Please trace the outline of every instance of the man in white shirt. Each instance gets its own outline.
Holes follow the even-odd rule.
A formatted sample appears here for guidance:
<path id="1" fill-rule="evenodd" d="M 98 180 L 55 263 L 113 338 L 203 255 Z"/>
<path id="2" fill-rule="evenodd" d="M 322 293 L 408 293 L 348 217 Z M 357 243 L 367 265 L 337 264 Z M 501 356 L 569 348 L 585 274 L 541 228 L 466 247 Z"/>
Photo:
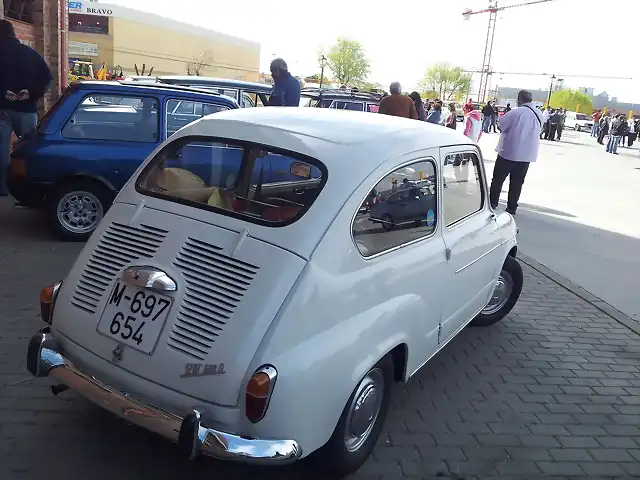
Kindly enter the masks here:
<path id="1" fill-rule="evenodd" d="M 543 123 L 542 113 L 532 104 L 532 93 L 523 89 L 518 95 L 518 107 L 504 114 L 499 121 L 501 133 L 496 151 L 498 155 L 494 167 L 490 190 L 490 202 L 493 209 L 497 208 L 500 194 L 504 182 L 508 176 L 510 177 L 507 207 L 506 211 L 515 216 L 522 188 L 530 163 L 536 161 L 538 153 L 540 140 L 539 134 Z"/>

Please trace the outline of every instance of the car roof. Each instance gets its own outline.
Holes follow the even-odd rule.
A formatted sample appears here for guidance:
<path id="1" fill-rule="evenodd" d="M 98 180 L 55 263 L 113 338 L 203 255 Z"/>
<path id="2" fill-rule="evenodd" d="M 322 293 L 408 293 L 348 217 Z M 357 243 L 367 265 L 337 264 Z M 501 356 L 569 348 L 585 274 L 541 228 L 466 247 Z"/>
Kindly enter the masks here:
<path id="1" fill-rule="evenodd" d="M 254 91 L 263 92 L 271 92 L 273 87 L 270 85 L 261 83 L 227 79 L 221 79 L 212 77 L 190 76 L 167 75 L 165 76 L 159 76 L 157 81 L 168 84 L 213 85 L 222 87 L 237 88 Z"/>
<path id="2" fill-rule="evenodd" d="M 82 90 L 87 89 L 93 90 L 97 88 L 104 91 L 117 93 L 125 91 L 143 93 L 155 93 L 159 92 L 169 94 L 175 92 L 192 94 L 197 98 L 204 101 L 209 100 L 214 97 L 224 104 L 238 108 L 238 104 L 235 99 L 203 88 L 196 88 L 178 85 L 162 84 L 149 82 L 131 81 L 94 81 L 85 81 L 72 83 L 69 88 L 74 88 Z"/>
<path id="3" fill-rule="evenodd" d="M 318 108 L 286 107 L 263 107 L 259 108 L 229 110 L 205 117 L 181 130 L 179 136 L 199 135 L 246 140 L 252 140 L 276 147 L 304 154 L 322 160 L 331 171 L 331 162 L 340 163 L 340 171 L 348 161 L 356 171 L 359 162 L 364 169 L 361 173 L 367 174 L 389 159 L 410 152 L 448 145 L 473 144 L 471 140 L 454 130 L 420 121 L 371 113 Z M 353 155 L 334 155 L 337 150 L 352 150 Z"/>

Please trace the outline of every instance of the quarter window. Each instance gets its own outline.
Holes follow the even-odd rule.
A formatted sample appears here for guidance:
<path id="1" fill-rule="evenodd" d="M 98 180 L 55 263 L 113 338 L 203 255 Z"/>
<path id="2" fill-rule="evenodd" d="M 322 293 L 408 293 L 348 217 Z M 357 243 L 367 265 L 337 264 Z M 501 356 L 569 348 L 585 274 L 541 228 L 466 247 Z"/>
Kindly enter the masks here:
<path id="1" fill-rule="evenodd" d="M 352 232 L 357 248 L 364 257 L 370 256 L 430 235 L 435 231 L 437 223 L 437 185 L 435 171 L 435 163 L 431 160 L 422 160 L 398 169 L 385 176 L 369 193 L 360 207 L 352 225 Z"/>
<path id="2" fill-rule="evenodd" d="M 167 111 L 166 134 L 167 138 L 174 134 L 180 129 L 185 126 L 200 118 L 220 111 L 227 110 L 227 107 L 220 105 L 189 101 L 172 99 L 167 102 Z"/>
<path id="3" fill-rule="evenodd" d="M 475 153 L 465 152 L 447 154 L 444 159 L 443 176 L 444 189 L 443 194 L 443 212 L 445 224 L 449 226 L 483 209 L 484 195 L 478 157 Z"/>
<path id="4" fill-rule="evenodd" d="M 62 130 L 62 135 L 67 138 L 77 139 L 155 143 L 159 139 L 158 110 L 158 100 L 150 97 L 109 96 L 97 94 L 91 94 L 84 98 Z"/>

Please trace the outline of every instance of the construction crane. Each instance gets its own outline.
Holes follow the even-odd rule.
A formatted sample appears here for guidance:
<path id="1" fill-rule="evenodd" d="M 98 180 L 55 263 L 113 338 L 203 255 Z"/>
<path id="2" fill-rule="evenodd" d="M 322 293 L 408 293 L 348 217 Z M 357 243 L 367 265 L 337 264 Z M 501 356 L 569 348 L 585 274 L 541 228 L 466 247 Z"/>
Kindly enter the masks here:
<path id="1" fill-rule="evenodd" d="M 478 101 L 482 101 L 485 99 L 491 67 L 490 66 L 498 12 L 507 9 L 549 2 L 554 0 L 536 0 L 524 3 L 517 4 L 499 7 L 497 0 L 489 0 L 489 5 L 486 9 L 475 11 L 468 9 L 462 13 L 464 20 L 469 20 L 472 15 L 485 13 L 489 13 L 489 21 L 485 46 L 484 55 L 481 73 Z"/>
<path id="2" fill-rule="evenodd" d="M 564 82 L 564 78 L 584 78 L 603 79 L 626 80 L 632 80 L 632 77 L 620 77 L 610 76 L 588 75 L 563 74 L 541 73 L 519 72 L 508 72 L 494 71 L 490 69 L 488 70 L 462 70 L 466 73 L 481 73 L 486 74 L 487 78 L 486 84 L 488 87 L 489 80 L 493 74 L 504 75 L 515 75 L 538 76 L 545 76 L 550 77 L 550 84 L 547 105 L 550 101 L 554 85 Z M 489 88 L 485 86 L 485 92 L 487 88 Z"/>

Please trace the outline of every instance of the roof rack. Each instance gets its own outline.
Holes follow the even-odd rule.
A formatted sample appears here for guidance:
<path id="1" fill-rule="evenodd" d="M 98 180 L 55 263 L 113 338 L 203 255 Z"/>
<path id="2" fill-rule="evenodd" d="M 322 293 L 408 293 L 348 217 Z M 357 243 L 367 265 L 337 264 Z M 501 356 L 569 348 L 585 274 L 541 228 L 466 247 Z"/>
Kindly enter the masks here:
<path id="1" fill-rule="evenodd" d="M 341 95 L 354 97 L 359 96 L 366 97 L 370 97 L 372 96 L 378 99 L 382 98 L 382 92 L 370 91 L 365 90 L 361 90 L 357 88 L 329 88 L 309 87 L 305 87 L 301 89 L 301 93 L 309 93 L 321 95 L 329 94 L 334 95 Z"/>

